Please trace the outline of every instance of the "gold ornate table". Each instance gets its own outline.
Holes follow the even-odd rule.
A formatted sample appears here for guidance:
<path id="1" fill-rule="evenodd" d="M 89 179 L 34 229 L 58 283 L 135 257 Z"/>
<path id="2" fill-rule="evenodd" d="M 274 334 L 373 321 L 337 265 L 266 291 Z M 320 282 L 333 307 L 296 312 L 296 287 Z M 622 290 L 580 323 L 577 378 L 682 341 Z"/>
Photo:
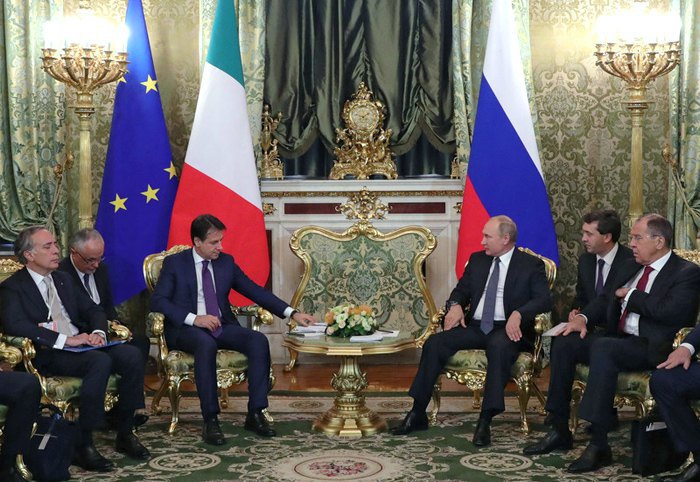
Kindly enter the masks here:
<path id="1" fill-rule="evenodd" d="M 330 435 L 337 435 L 345 437 L 360 437 L 377 433 L 386 430 L 387 424 L 382 418 L 366 406 L 363 391 L 368 385 L 366 375 L 360 369 L 358 358 L 364 355 L 387 354 L 415 347 L 415 339 L 409 334 L 400 333 L 397 337 L 387 337 L 377 342 L 351 342 L 346 338 L 332 337 L 324 335 L 320 337 L 299 337 L 287 334 L 283 338 L 282 345 L 302 353 L 321 354 L 340 357 L 340 370 L 331 378 L 331 386 L 337 393 L 333 406 L 313 423 L 313 429 Z"/>

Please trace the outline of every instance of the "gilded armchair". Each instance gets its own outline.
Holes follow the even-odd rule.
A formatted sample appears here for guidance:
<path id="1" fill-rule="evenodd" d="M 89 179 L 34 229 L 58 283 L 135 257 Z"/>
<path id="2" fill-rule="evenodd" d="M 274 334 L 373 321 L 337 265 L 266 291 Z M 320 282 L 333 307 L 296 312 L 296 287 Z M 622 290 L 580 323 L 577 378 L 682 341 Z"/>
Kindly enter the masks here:
<path id="1" fill-rule="evenodd" d="M 649 384 L 652 371 L 641 371 L 639 372 L 622 372 L 618 375 L 614 407 L 619 408 L 630 406 L 635 409 L 635 418 L 640 419 L 646 417 L 654 407 L 656 402 L 651 395 Z M 577 364 L 576 373 L 572 389 L 572 393 L 569 428 L 574 432 L 578 426 L 578 407 L 582 399 L 586 386 L 589 374 L 589 365 Z M 676 254 L 685 259 L 700 265 L 700 250 L 673 250 Z M 691 328 L 682 328 L 676 335 L 674 342 L 674 348 L 678 346 L 689 332 Z"/>
<path id="2" fill-rule="evenodd" d="M 79 407 L 80 391 L 82 383 L 82 378 L 63 376 L 44 376 L 33 366 L 33 360 L 36 355 L 36 349 L 32 341 L 27 338 L 0 334 L 0 341 L 19 350 L 21 354 L 21 361 L 26 371 L 34 376 L 39 380 L 42 390 L 42 401 L 57 406 L 67 418 L 74 418 L 75 408 Z M 118 375 L 110 375 L 108 382 L 105 400 L 105 410 L 109 411 L 115 404 L 118 398 L 117 391 L 117 386 L 119 379 Z M 132 337 L 128 328 L 114 321 L 110 321 L 109 328 L 109 339 L 114 340 L 128 340 Z M 0 283 L 23 267 L 20 263 L 9 259 L 2 259 L 0 263 Z"/>
<path id="3" fill-rule="evenodd" d="M 0 342 L 0 361 L 12 367 L 14 367 L 22 361 L 22 354 L 19 349 L 9 346 L 2 342 Z M 31 475 L 24 462 L 22 454 L 18 454 L 16 461 L 16 467 L 19 473 L 27 480 L 31 480 Z M 8 408 L 6 405 L 0 404 L 0 441 L 3 439 L 4 431 Z"/>
<path id="4" fill-rule="evenodd" d="M 162 383 L 153 398 L 151 408 L 153 414 L 161 414 L 160 401 L 164 395 L 168 395 L 172 412 L 171 421 L 168 432 L 173 434 L 179 421 L 179 404 L 181 397 L 180 387 L 182 382 L 186 380 L 194 382 L 194 356 L 182 351 L 169 349 L 165 339 L 165 318 L 162 313 L 152 312 L 148 316 L 148 325 L 152 334 L 157 340 L 158 349 L 157 364 Z M 246 379 L 248 364 L 247 357 L 240 352 L 222 349 L 217 351 L 217 384 L 221 393 L 221 404 L 225 409 L 228 405 L 228 389 L 233 385 L 243 383 Z M 153 292 L 159 276 L 163 261 L 169 255 L 178 253 L 190 248 L 190 246 L 179 245 L 159 253 L 155 253 L 146 257 L 143 265 L 144 277 L 149 291 Z M 232 307 L 230 307 L 235 315 L 249 316 L 253 318 L 252 329 L 259 331 L 261 324 L 272 324 L 273 318 L 271 313 L 257 306 L 245 307 Z M 270 389 L 274 384 L 275 378 L 270 370 Z M 265 412 L 266 417 L 271 421 L 271 417 Z"/>
<path id="5" fill-rule="evenodd" d="M 551 325 L 550 313 L 541 313 L 535 319 L 535 336 L 534 348 L 532 352 L 521 352 L 511 370 L 511 378 L 516 383 L 521 420 L 521 430 L 525 433 L 529 433 L 529 426 L 527 416 L 527 407 L 531 394 L 534 393 L 544 408 L 545 401 L 544 396 L 533 380 L 540 374 L 542 367 L 543 340 L 541 336 Z M 448 359 L 442 374 L 473 391 L 474 395 L 473 409 L 481 409 L 481 393 L 485 387 L 486 372 L 488 363 L 485 350 L 461 350 Z M 551 290 L 555 282 L 557 271 L 556 264 L 550 259 L 535 253 L 528 249 L 520 248 L 518 249 L 538 257 L 544 262 L 547 279 Z M 441 382 L 439 377 L 433 392 L 433 408 L 429 418 L 432 424 L 436 423 L 440 405 Z M 446 314 L 443 308 L 440 312 L 440 320 Z"/>
<path id="6" fill-rule="evenodd" d="M 434 301 L 425 281 L 424 268 L 425 259 L 435 250 L 437 242 L 430 230 L 421 226 L 407 226 L 385 234 L 380 232 L 367 219 L 361 219 L 341 234 L 318 226 L 305 226 L 295 231 L 290 240 L 290 249 L 303 263 L 303 274 L 291 302 L 292 306 L 321 320 L 329 309 L 342 303 L 365 304 L 373 308 L 375 316 L 381 328 L 411 333 L 415 340 L 415 347 L 422 347 L 426 340 L 438 327 Z M 290 348 L 290 362 L 285 371 L 291 370 L 297 361 L 298 353 Z M 290 330 L 296 325 L 292 321 Z"/>

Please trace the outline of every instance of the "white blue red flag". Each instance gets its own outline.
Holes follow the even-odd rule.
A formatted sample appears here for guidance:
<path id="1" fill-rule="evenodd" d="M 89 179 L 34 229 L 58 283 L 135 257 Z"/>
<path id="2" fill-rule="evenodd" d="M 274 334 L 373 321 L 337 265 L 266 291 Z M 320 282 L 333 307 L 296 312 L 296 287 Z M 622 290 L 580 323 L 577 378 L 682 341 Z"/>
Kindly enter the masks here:
<path id="1" fill-rule="evenodd" d="M 512 9 L 510 0 L 494 0 L 477 108 L 472 146 L 465 185 L 455 269 L 458 277 L 462 275 L 465 264 L 472 253 L 481 250 L 482 229 L 488 218 L 498 215 L 506 215 L 513 219 L 518 228 L 518 244 L 559 263 L 555 231 L 537 146 L 527 95 L 525 79 Z"/>

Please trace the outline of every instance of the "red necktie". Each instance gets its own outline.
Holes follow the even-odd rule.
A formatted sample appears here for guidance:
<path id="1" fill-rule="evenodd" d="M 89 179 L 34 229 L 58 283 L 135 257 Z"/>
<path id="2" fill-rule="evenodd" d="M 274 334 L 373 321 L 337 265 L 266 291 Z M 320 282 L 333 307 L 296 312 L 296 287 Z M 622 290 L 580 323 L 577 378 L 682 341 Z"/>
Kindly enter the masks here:
<path id="1" fill-rule="evenodd" d="M 654 269 L 650 266 L 645 266 L 644 270 L 642 275 L 634 288 L 641 291 L 645 291 L 649 278 L 650 273 Z M 623 313 L 618 323 L 618 331 L 623 334 L 626 318 L 629 312 L 630 311 L 626 308 Z"/>

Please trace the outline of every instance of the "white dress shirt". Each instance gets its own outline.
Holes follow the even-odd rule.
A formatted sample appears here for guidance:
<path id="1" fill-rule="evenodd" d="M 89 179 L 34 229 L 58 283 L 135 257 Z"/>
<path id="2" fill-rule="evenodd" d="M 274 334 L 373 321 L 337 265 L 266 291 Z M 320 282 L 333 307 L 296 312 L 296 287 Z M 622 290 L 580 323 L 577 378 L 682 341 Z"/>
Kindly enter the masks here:
<path id="1" fill-rule="evenodd" d="M 83 281 L 86 274 L 89 275 L 88 282 L 90 289 L 89 295 L 94 302 L 99 305 L 101 299 L 97 288 L 94 274 L 83 273 L 76 267 L 74 262 L 72 256 L 69 256 L 70 261 L 78 276 L 83 287 L 85 286 Z"/>
<path id="2" fill-rule="evenodd" d="M 598 261 L 602 259 L 605 263 L 603 267 L 603 283 L 606 282 L 611 269 L 612 264 L 619 249 L 619 244 L 615 243 L 613 247 L 605 256 L 596 255 L 596 269 L 595 278 L 597 281 L 598 271 Z"/>
<path id="3" fill-rule="evenodd" d="M 672 254 L 670 250 L 668 253 L 649 265 L 653 270 L 649 273 L 649 277 L 644 292 L 649 293 L 658 274 L 670 258 Z M 624 322 L 623 332 L 629 334 L 639 336 L 639 313 L 629 311 Z M 633 279 L 624 286 L 631 288 L 625 297 L 621 307 L 621 313 L 624 313 L 629 299 L 632 294 L 636 289 L 635 287 L 638 281 L 642 276 L 644 269 L 641 269 Z"/>
<path id="4" fill-rule="evenodd" d="M 494 321 L 504 321 L 506 320 L 503 297 L 505 281 L 510 262 L 515 248 L 513 247 L 512 249 L 498 257 L 501 264 L 499 271 L 499 276 L 495 306 Z M 472 319 L 481 320 L 482 318 L 485 295 L 486 290 L 485 289 L 481 296 L 478 304 Z M 492 261 L 489 273 L 485 286 L 487 286 L 495 265 Z"/>
<path id="5" fill-rule="evenodd" d="M 51 311 L 49 303 L 49 298 L 48 287 L 44 280 L 45 276 L 38 273 L 27 267 L 28 272 L 38 288 L 47 307 L 48 313 L 47 321 L 38 325 L 56 332 L 57 330 L 55 323 L 50 319 L 51 315 Z M 62 350 L 67 339 L 67 335 L 59 333 L 54 345 L 53 348 Z M 64 307 L 56 289 L 57 298 L 60 304 L 63 315 L 65 319 L 70 321 L 70 317 Z M 71 335 L 74 336 L 80 333 L 78 329 L 71 321 L 70 325 Z"/>

